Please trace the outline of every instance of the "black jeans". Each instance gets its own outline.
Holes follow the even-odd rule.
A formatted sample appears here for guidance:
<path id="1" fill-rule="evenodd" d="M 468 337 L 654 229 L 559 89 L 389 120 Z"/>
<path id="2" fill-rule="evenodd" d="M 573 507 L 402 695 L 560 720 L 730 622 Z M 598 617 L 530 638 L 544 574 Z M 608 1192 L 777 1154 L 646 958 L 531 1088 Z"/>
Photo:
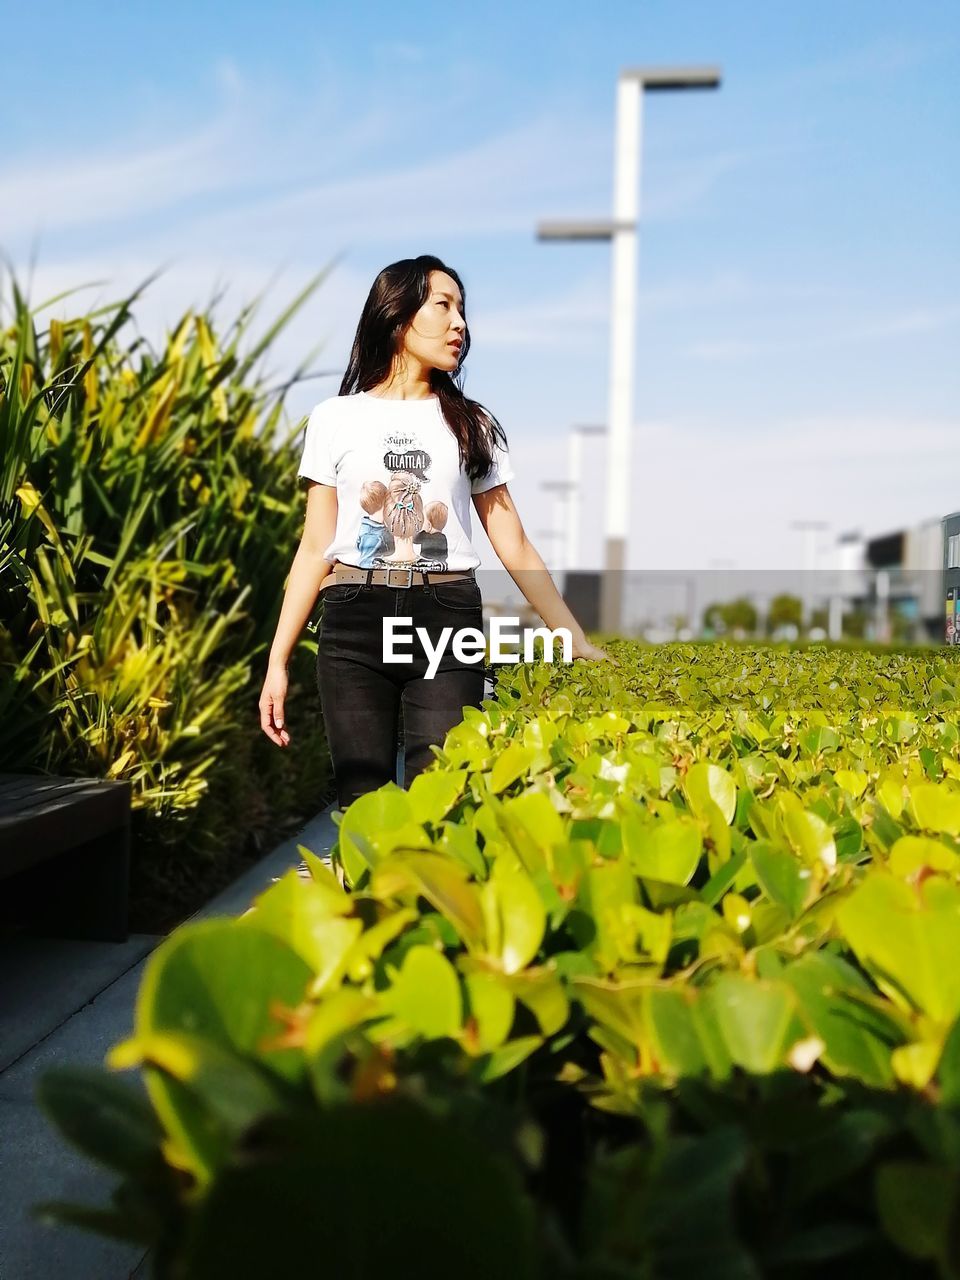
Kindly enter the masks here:
<path id="1" fill-rule="evenodd" d="M 444 627 L 483 629 L 480 587 L 473 579 L 405 588 L 336 583 L 322 592 L 323 610 L 318 640 L 317 681 L 340 809 L 345 809 L 354 799 L 396 779 L 399 713 L 402 705 L 404 788 L 434 759 L 430 744 L 441 745 L 447 731 L 462 721 L 464 706 L 480 707 L 484 690 L 484 659 L 468 665 L 454 656 L 451 635 L 433 679 L 425 679 L 428 660 L 415 628 L 424 627 L 434 648 Z M 396 651 L 412 655 L 412 664 L 385 663 L 382 618 L 395 616 L 413 619 L 403 632 L 412 636 L 412 644 L 396 645 Z"/>

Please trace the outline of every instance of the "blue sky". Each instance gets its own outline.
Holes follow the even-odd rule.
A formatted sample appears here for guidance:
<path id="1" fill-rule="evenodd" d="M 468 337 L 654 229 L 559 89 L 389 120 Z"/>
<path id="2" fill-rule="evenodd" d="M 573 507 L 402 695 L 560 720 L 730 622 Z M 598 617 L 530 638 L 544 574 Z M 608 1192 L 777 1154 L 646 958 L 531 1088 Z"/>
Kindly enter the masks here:
<path id="1" fill-rule="evenodd" d="M 0 246 L 24 278 L 35 245 L 34 300 L 86 281 L 109 280 L 79 297 L 106 300 L 165 264 L 142 307 L 142 328 L 158 330 L 227 282 L 223 320 L 273 280 L 267 303 L 277 311 L 309 275 L 343 256 L 276 352 L 278 367 L 290 367 L 323 339 L 318 368 L 342 369 L 362 302 L 378 269 L 396 258 L 433 251 L 462 274 L 473 341 L 464 388 L 494 411 L 507 431 L 519 475 L 513 490 L 528 529 L 535 534 L 555 518 L 540 481 L 566 476 L 568 426 L 605 420 L 610 262 L 608 245 L 538 244 L 533 229 L 539 219 L 611 215 L 615 76 L 626 65 L 714 62 L 724 71 L 720 92 L 651 95 L 644 110 L 631 566 L 706 567 L 719 558 L 747 568 L 802 562 L 802 546 L 789 521 L 808 516 L 875 534 L 960 508 L 960 16 L 954 1 L 831 0 L 789 5 L 727 0 L 583 4 L 202 4 L 176 3 L 143 6 L 46 4 L 41 36 L 23 6 L 3 5 L 5 103 L 15 111 L 0 163 Z M 584 473 L 584 558 L 600 553 L 603 456 L 594 456 Z M 339 386 L 329 377 L 297 389 L 289 403 L 294 417 Z"/>

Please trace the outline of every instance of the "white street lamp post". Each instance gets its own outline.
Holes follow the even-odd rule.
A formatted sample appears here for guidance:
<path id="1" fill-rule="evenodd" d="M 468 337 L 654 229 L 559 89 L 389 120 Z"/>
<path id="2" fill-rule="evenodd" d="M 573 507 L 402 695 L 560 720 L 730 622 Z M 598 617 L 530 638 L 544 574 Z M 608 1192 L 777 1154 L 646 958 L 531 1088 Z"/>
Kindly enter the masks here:
<path id="1" fill-rule="evenodd" d="M 556 528 L 542 528 L 535 531 L 534 535 L 539 543 L 547 544 L 552 548 L 543 556 L 549 572 L 557 572 L 556 553 L 554 549 L 557 539 L 557 532 Z"/>
<path id="2" fill-rule="evenodd" d="M 625 569 L 631 483 L 630 452 L 633 406 L 633 363 L 635 336 L 637 240 L 642 133 L 640 120 L 643 91 L 717 88 L 722 80 L 718 68 L 627 68 L 618 77 L 617 94 L 613 220 L 545 222 L 537 226 L 537 239 L 562 240 L 612 240 L 611 322 L 608 406 L 610 442 L 607 466 L 607 498 L 604 569 L 601 594 L 601 628 L 607 632 L 617 632 L 622 616 L 622 573 Z"/>
<path id="3" fill-rule="evenodd" d="M 599 437 L 607 434 L 606 427 L 599 425 L 580 425 L 572 427 L 569 438 L 568 465 L 568 481 L 571 487 L 572 499 L 568 509 L 566 567 L 573 570 L 584 567 L 581 563 L 580 538 L 580 530 L 584 496 L 583 476 L 584 464 L 582 443 L 585 436 Z"/>
<path id="4" fill-rule="evenodd" d="M 555 558 L 554 569 L 558 574 L 570 565 L 564 563 L 564 552 L 566 540 L 565 532 L 572 496 L 577 487 L 576 483 L 565 480 L 541 481 L 541 487 L 544 491 L 554 494 L 554 505 L 553 514 L 554 522 Z"/>
<path id="5" fill-rule="evenodd" d="M 830 527 L 828 522 L 810 519 L 792 520 L 790 527 L 804 533 L 804 544 L 803 565 L 804 571 L 802 596 L 803 600 L 804 623 L 809 630 L 812 617 L 816 571 L 818 558 L 817 551 L 817 533 Z"/>

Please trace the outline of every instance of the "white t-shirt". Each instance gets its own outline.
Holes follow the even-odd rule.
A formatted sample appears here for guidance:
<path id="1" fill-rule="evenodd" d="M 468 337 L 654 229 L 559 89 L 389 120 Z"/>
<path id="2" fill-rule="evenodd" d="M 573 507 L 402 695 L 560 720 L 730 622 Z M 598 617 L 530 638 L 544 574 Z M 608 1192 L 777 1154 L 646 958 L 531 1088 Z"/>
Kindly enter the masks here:
<path id="1" fill-rule="evenodd" d="M 464 570 L 477 567 L 481 561 L 471 544 L 470 497 L 515 478 L 507 451 L 494 444 L 494 464 L 488 476 L 471 481 L 460 465 L 457 439 L 441 413 L 439 397 L 417 400 L 396 400 L 361 392 L 322 400 L 309 415 L 298 475 L 337 488 L 338 516 L 334 538 L 323 558 L 365 568 L 413 567 L 427 571 Z"/>

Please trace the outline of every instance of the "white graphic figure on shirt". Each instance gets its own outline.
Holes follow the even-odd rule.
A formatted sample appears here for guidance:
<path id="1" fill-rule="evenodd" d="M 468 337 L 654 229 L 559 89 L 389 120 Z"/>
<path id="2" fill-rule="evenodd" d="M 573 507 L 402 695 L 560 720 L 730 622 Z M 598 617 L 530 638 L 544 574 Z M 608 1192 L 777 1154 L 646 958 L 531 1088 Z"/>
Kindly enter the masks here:
<path id="1" fill-rule="evenodd" d="M 411 563 L 418 557 L 413 546 L 413 538 L 422 530 L 424 523 L 423 505 L 420 493 L 421 481 L 411 473 L 401 471 L 392 476 L 387 488 L 387 498 L 384 510 L 384 528 L 394 536 L 396 550 L 385 558 L 392 563 Z"/>
<path id="2" fill-rule="evenodd" d="M 369 481 L 362 487 L 361 502 L 365 514 L 357 544 L 362 556 L 362 567 L 393 567 L 399 565 L 429 571 L 443 571 L 447 566 L 447 540 L 443 531 L 449 513 L 446 504 L 438 501 L 424 505 L 424 488 L 429 482 L 428 474 L 432 459 L 415 434 L 392 433 L 384 438 L 384 467 L 389 479 L 384 487 L 380 481 Z M 386 490 L 380 511 L 375 509 L 381 487 Z M 381 529 L 379 544 L 375 543 L 376 528 Z"/>
<path id="3" fill-rule="evenodd" d="M 424 512 L 424 525 L 419 534 L 414 535 L 413 542 L 418 544 L 421 557 L 427 558 L 431 557 L 446 564 L 448 552 L 447 539 L 443 531 L 448 519 L 448 507 L 444 502 L 436 501 L 426 506 Z"/>
<path id="4" fill-rule="evenodd" d="M 364 512 L 361 522 L 356 545 L 360 555 L 360 568 L 373 568 L 375 557 L 388 554 L 393 550 L 393 541 L 383 524 L 384 508 L 387 498 L 387 486 L 380 481 L 367 481 L 362 485 L 360 493 L 360 504 Z"/>

